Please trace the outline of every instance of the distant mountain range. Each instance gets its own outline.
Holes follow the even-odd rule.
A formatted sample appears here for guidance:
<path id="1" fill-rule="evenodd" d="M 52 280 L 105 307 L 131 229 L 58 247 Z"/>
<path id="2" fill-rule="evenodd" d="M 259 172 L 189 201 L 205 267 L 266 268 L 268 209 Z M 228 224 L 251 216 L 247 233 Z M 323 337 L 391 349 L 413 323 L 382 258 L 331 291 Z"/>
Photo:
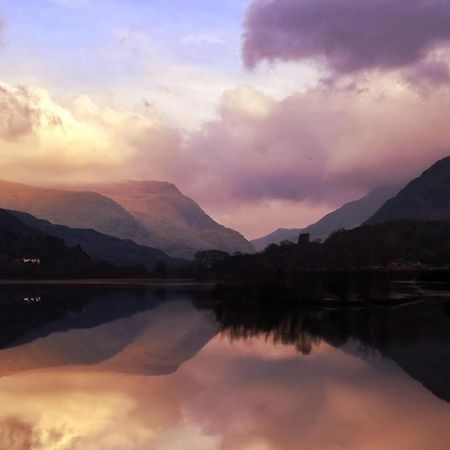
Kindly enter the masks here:
<path id="1" fill-rule="evenodd" d="M 7 218 L 3 212 L 4 227 L 14 219 L 19 232 L 24 231 L 23 224 L 33 231 L 62 239 L 68 247 L 79 246 L 94 261 L 110 261 L 117 265 L 142 265 L 151 270 L 159 260 L 173 267 L 184 263 L 181 259 L 192 259 L 197 251 L 213 249 L 229 252 L 253 253 L 254 249 L 261 251 L 271 243 L 279 243 L 285 240 L 296 241 L 300 233 L 309 233 L 312 239 L 325 239 L 333 232 L 340 229 L 353 229 L 365 223 L 370 224 L 403 219 L 411 219 L 420 221 L 450 219 L 450 156 L 439 161 L 402 189 L 390 186 L 376 189 L 361 199 L 347 203 L 308 227 L 292 229 L 279 229 L 268 235 L 250 242 L 237 232 L 218 224 L 202 210 L 198 204 L 181 193 L 177 187 L 170 183 L 151 181 L 131 181 L 75 187 L 71 190 L 42 188 L 0 180 L 0 208 L 15 211 Z"/>
<path id="2" fill-rule="evenodd" d="M 367 221 L 368 225 L 392 220 L 405 219 L 410 219 L 422 221 L 433 220 L 450 220 L 450 157 L 447 157 L 437 162 L 424 172 L 417 178 L 413 180 L 393 198 L 389 200 L 375 213 Z"/>
<path id="3" fill-rule="evenodd" d="M 312 239 L 325 239 L 334 231 L 341 229 L 351 229 L 363 224 L 373 224 L 396 220 L 409 219 L 421 221 L 440 220 L 450 220 L 450 156 L 435 163 L 418 177 L 410 182 L 402 189 L 398 187 L 385 187 L 374 190 L 366 196 L 358 200 L 348 203 L 324 217 L 317 222 L 305 228 L 293 229 L 279 229 L 268 235 L 252 241 L 256 250 L 260 251 L 273 243 L 279 243 L 285 240 L 296 241 L 300 233 L 310 233 Z"/>
<path id="4" fill-rule="evenodd" d="M 235 231 L 221 226 L 211 218 L 192 200 L 182 194 L 173 184 L 158 182 L 128 182 L 106 185 L 95 185 L 101 193 L 91 190 L 75 191 L 37 187 L 0 180 L 0 208 L 25 212 L 52 223 L 78 229 L 91 229 L 107 235 L 123 239 L 129 239 L 139 244 L 160 249 L 176 257 L 192 258 L 198 250 L 218 249 L 230 252 L 251 252 L 254 248 L 244 237 Z M 90 239 L 86 235 L 82 239 Z"/>
<path id="5" fill-rule="evenodd" d="M 400 187 L 386 186 L 374 190 L 362 198 L 345 204 L 341 207 L 325 216 L 317 222 L 305 228 L 285 229 L 281 228 L 270 234 L 252 241 L 252 243 L 257 251 L 261 251 L 269 245 L 273 243 L 277 244 L 285 240 L 297 241 L 299 234 L 304 233 L 309 233 L 312 239 L 325 239 L 334 231 L 341 229 L 351 229 L 360 225 L 384 204 L 387 200 L 391 198 L 399 191 Z"/>

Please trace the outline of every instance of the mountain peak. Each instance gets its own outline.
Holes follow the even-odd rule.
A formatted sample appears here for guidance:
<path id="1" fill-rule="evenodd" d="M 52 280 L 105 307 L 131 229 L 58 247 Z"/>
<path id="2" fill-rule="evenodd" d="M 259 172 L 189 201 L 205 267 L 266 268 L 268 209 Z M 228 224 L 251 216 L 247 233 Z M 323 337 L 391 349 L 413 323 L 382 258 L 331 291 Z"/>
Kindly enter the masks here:
<path id="1" fill-rule="evenodd" d="M 145 180 L 124 180 L 114 183 L 109 183 L 102 186 L 102 190 L 107 190 L 116 191 L 125 190 L 129 193 L 133 193 L 138 194 L 138 193 L 155 195 L 160 194 L 171 194 L 182 195 L 182 194 L 175 184 L 163 181 Z"/>
<path id="2" fill-rule="evenodd" d="M 95 190 L 111 198 L 135 216 L 137 220 L 153 232 L 156 241 L 152 242 L 152 246 L 158 246 L 172 255 L 186 258 L 190 258 L 199 250 L 217 249 L 226 251 L 231 253 L 236 251 L 247 252 L 253 252 L 253 246 L 240 234 L 217 223 L 192 199 L 184 195 L 174 184 L 158 181 L 127 181 L 98 185 Z"/>

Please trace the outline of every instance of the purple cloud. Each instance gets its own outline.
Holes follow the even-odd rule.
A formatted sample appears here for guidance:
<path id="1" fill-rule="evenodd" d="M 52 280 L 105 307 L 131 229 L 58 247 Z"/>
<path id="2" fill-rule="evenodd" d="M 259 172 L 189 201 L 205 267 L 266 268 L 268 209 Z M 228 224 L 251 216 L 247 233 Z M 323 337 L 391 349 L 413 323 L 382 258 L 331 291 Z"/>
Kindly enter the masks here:
<path id="1" fill-rule="evenodd" d="M 244 62 L 250 69 L 263 60 L 305 60 L 312 59 L 322 62 L 337 75 L 349 74 L 366 69 L 404 69 L 421 62 L 435 46 L 450 41 L 450 1 L 446 0 L 254 0 L 247 12 L 243 50 Z"/>

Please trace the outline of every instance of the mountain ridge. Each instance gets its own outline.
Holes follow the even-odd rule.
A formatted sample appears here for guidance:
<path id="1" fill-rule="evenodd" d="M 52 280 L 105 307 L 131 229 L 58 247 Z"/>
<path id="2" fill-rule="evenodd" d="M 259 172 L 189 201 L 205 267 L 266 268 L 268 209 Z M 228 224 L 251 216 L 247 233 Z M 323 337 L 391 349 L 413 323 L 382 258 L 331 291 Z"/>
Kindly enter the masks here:
<path id="1" fill-rule="evenodd" d="M 204 212 L 196 202 L 183 194 L 175 185 L 167 182 L 147 181 L 130 181 L 79 186 L 68 189 L 37 187 L 0 179 L 0 208 L 24 212 L 58 225 L 62 225 L 76 229 L 93 229 L 103 234 L 133 241 L 137 244 L 162 250 L 172 256 L 187 259 L 193 258 L 196 252 L 201 250 L 218 249 L 233 253 L 237 251 L 246 252 L 254 251 L 252 245 L 238 232 L 220 225 Z M 97 192 L 92 188 L 102 190 Z"/>
<path id="2" fill-rule="evenodd" d="M 147 180 L 141 181 L 128 180 L 111 183 L 99 183 L 88 187 L 114 200 L 133 215 L 139 222 L 144 224 L 163 243 L 161 248 L 171 254 L 181 257 L 193 257 L 198 250 L 218 249 L 232 253 L 237 251 L 246 252 L 253 252 L 253 246 L 239 233 L 218 223 L 212 218 L 192 199 L 186 196 L 173 184 L 168 182 Z"/>
<path id="3" fill-rule="evenodd" d="M 404 219 L 423 220 L 450 220 L 450 155 L 436 162 L 427 169 L 420 175 L 411 181 L 394 197 L 383 204 L 365 223 L 370 224 L 374 224 L 394 220 Z"/>
<path id="4" fill-rule="evenodd" d="M 135 241 L 122 239 L 112 236 L 106 235 L 92 229 L 82 229 L 72 228 L 62 225 L 56 225 L 46 220 L 37 218 L 27 213 L 16 211 L 7 211 L 21 222 L 47 234 L 62 239 L 70 247 L 80 246 L 87 255 L 97 262 L 106 261 L 121 266 L 143 265 L 148 270 L 154 270 L 157 263 L 161 261 L 166 263 L 170 267 L 178 267 L 184 265 L 183 261 L 170 257 L 161 250 L 136 244 Z"/>
<path id="5" fill-rule="evenodd" d="M 44 219 L 56 224 L 64 225 L 73 228 L 91 228 L 104 234 L 111 235 L 125 239 L 130 239 L 138 237 L 140 241 L 148 239 L 148 231 L 128 212 L 113 200 L 93 191 L 72 191 L 59 189 L 39 187 L 4 180 L 0 180 L 0 207 L 9 210 L 26 212 L 40 219 Z"/>
<path id="6" fill-rule="evenodd" d="M 396 194 L 401 188 L 394 186 L 383 186 L 373 190 L 363 197 L 345 204 L 324 216 L 316 222 L 304 228 L 291 228 L 293 229 L 280 228 L 272 233 L 257 239 L 251 241 L 259 252 L 272 243 L 279 243 L 285 240 L 291 240 L 296 242 L 300 233 L 309 233 L 312 239 L 325 239 L 334 231 L 341 229 L 349 229 L 354 228 L 360 225 L 367 219 L 389 198 Z"/>

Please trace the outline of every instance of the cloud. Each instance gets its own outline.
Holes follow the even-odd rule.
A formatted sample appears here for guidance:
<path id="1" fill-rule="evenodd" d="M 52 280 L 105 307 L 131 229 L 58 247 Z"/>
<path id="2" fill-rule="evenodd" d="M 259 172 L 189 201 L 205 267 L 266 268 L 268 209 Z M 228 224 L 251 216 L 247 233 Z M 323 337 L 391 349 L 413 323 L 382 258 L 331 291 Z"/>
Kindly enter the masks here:
<path id="1" fill-rule="evenodd" d="M 356 85 L 334 84 L 330 87 L 325 85 L 278 100 L 246 85 L 224 92 L 216 118 L 205 123 L 200 130 L 187 133 L 162 121 L 151 111 L 142 114 L 98 105 L 86 96 L 80 96 L 69 104 L 58 102 L 45 90 L 0 85 L 0 172 L 11 179 L 32 184 L 54 184 L 121 179 L 153 179 L 174 182 L 182 191 L 196 200 L 216 219 L 253 237 L 280 227 L 301 227 L 313 222 L 326 212 L 381 185 L 405 183 L 438 159 L 450 154 L 450 132 L 447 118 L 450 107 L 450 91 L 445 85 L 428 90 L 425 94 L 394 76 L 382 75 Z M 440 77 L 438 69 L 429 68 L 433 77 Z"/>
<path id="2" fill-rule="evenodd" d="M 247 11 L 243 51 L 246 67 L 253 67 L 263 60 L 273 61 L 278 60 L 314 60 L 326 66 L 335 75 L 345 75 L 368 69 L 378 69 L 385 70 L 409 68 L 422 62 L 435 47 L 450 43 L 450 3 L 445 0 L 354 0 L 254 0 Z"/>
<path id="3" fill-rule="evenodd" d="M 38 104 L 38 98 L 25 88 L 18 88 L 11 90 L 6 87 L 0 86 L 0 135 L 3 139 L 13 141 L 31 132 L 34 127 L 39 125 L 41 121 L 41 113 Z"/>
<path id="4" fill-rule="evenodd" d="M 299 227 L 316 221 L 324 212 L 356 198 L 379 186 L 405 183 L 440 158 L 450 154 L 450 132 L 446 118 L 450 105 L 450 90 L 445 87 L 432 89 L 425 95 L 414 87 L 393 76 L 379 76 L 356 86 L 323 86 L 279 100 L 273 99 L 250 87 L 242 87 L 226 92 L 222 100 L 219 119 L 206 123 L 201 132 L 191 134 L 180 154 L 181 164 L 172 168 L 171 176 L 184 191 L 195 198 L 215 217 L 228 226 L 236 227 L 250 236 L 257 236 L 278 227 Z"/>
<path id="5" fill-rule="evenodd" d="M 10 177 L 22 181 L 26 180 L 32 182 L 45 180 L 51 182 L 90 180 L 98 178 L 123 177 L 159 177 L 161 170 L 169 164 L 179 145 L 179 132 L 167 126 L 154 117 L 137 115 L 132 112 L 98 106 L 88 96 L 79 96 L 69 105 L 64 105 L 52 98 L 48 92 L 42 89 L 21 87 L 16 88 L 3 84 L 0 87 L 0 140 L 2 147 L 0 158 L 0 169 Z"/>
<path id="6" fill-rule="evenodd" d="M 226 93 L 223 100 L 220 119 L 206 125 L 201 133 L 192 137 L 189 143 L 191 159 L 200 162 L 199 172 L 205 175 L 196 180 L 196 189 L 214 197 L 227 196 L 239 201 L 254 202 L 265 200 L 310 201 L 333 203 L 341 201 L 358 192 L 363 193 L 380 185 L 403 182 L 450 151 L 450 132 L 447 125 L 445 112 L 450 106 L 450 92 L 444 89 L 424 97 L 406 85 L 383 78 L 359 90 L 319 88 L 294 95 L 280 101 L 275 101 L 250 88 L 242 88 Z"/>

